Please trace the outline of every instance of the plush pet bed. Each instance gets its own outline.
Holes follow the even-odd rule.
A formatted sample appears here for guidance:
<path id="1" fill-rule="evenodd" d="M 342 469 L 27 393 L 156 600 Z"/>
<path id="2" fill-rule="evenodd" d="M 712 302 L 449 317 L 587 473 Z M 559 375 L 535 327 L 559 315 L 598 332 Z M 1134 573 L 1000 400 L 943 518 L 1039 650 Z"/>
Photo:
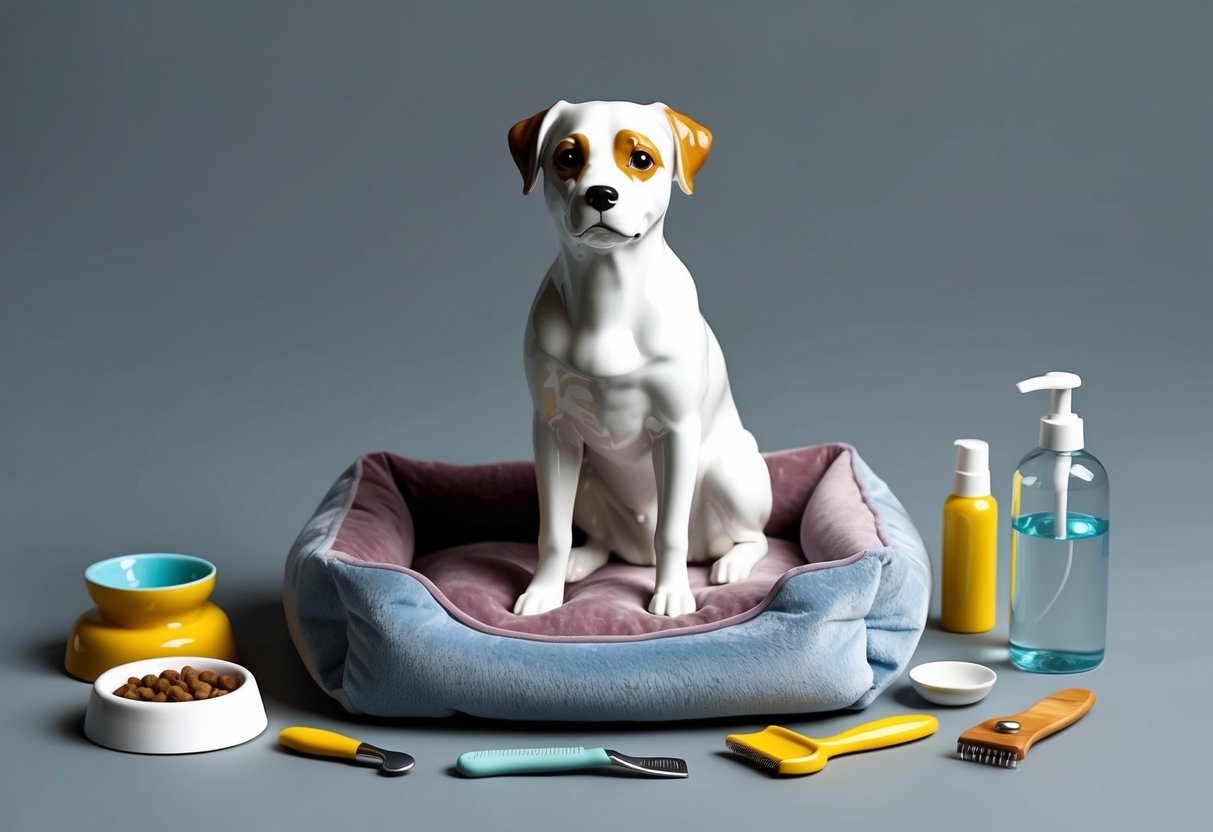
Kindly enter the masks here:
<path id="1" fill-rule="evenodd" d="M 902 672 L 922 633 L 930 597 L 930 569 L 924 545 L 897 499 L 848 445 L 827 444 L 767 455 L 774 491 L 774 508 L 767 530 L 771 549 L 746 581 L 718 587 L 707 584 L 708 566 L 690 566 L 698 611 L 675 619 L 646 613 L 655 570 L 614 561 L 580 582 L 567 585 L 565 605 L 539 616 L 513 616 L 512 604 L 528 583 L 535 564 L 538 517 L 533 466 L 529 463 L 463 466 L 413 461 L 385 453 L 364 455 L 336 482 L 300 535 L 286 561 L 284 604 L 292 639 L 314 680 L 352 713 L 389 717 L 447 716 L 459 713 L 506 719 L 585 720 L 663 720 L 864 708 Z"/>

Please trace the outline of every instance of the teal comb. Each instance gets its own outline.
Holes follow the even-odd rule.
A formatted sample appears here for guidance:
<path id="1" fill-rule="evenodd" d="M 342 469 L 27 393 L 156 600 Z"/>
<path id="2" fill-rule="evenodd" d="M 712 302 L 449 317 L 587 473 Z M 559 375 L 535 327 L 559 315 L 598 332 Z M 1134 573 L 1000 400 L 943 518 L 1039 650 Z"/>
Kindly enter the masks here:
<path id="1" fill-rule="evenodd" d="M 536 774 L 591 769 L 618 768 L 638 776 L 666 778 L 688 778 L 688 770 L 684 760 L 670 757 L 630 757 L 605 748 L 566 747 L 562 748 L 502 749 L 467 752 L 458 757 L 456 769 L 467 777 L 478 777 L 517 774 Z"/>

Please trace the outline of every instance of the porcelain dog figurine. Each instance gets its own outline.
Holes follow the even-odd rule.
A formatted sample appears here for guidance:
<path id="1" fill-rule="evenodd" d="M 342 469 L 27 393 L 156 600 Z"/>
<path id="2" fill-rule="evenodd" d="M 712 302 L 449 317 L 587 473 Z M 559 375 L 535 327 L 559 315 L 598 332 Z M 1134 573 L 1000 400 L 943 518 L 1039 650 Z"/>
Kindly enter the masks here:
<path id="1" fill-rule="evenodd" d="M 542 169 L 546 204 L 556 227 L 560 250 L 538 289 L 525 330 L 525 369 L 534 405 L 533 438 L 540 508 L 539 557 L 533 578 L 513 612 L 532 616 L 562 605 L 565 581 L 577 581 L 605 564 L 611 552 L 633 564 L 656 566 L 656 588 L 647 609 L 657 615 L 678 616 L 697 608 L 688 580 L 687 561 L 713 561 L 712 583 L 741 581 L 768 549 L 764 529 L 772 503 L 769 472 L 753 437 L 743 426 L 733 399 L 720 346 L 701 313 L 692 276 L 664 239 L 663 226 L 674 177 L 687 195 L 711 145 L 710 131 L 661 103 L 562 102 L 512 126 L 509 146 L 529 194 Z M 574 523 L 586 534 L 586 544 L 572 549 Z"/>

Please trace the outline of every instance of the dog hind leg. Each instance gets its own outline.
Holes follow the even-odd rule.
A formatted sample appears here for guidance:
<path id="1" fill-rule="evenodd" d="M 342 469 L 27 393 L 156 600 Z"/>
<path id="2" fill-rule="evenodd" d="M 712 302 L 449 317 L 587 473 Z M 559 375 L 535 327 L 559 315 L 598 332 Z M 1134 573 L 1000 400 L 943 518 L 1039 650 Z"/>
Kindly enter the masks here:
<path id="1" fill-rule="evenodd" d="M 769 471 L 752 437 L 746 431 L 734 438 L 712 462 L 703 481 L 705 506 L 714 517 L 716 533 L 708 540 L 709 557 L 716 558 L 709 575 L 711 584 L 725 584 L 744 580 L 769 549 L 763 530 L 771 513 L 772 501 Z"/>
<path id="2" fill-rule="evenodd" d="M 609 550 L 603 541 L 590 540 L 585 545 L 573 548 L 571 552 L 566 573 L 566 581 L 570 583 L 579 581 L 596 571 L 606 564 L 609 559 Z"/>
<path id="3" fill-rule="evenodd" d="M 710 574 L 711 584 L 725 584 L 744 580 L 750 573 L 752 569 L 767 552 L 768 544 L 766 537 L 759 533 L 751 539 L 736 542 L 731 549 L 714 562 Z"/>

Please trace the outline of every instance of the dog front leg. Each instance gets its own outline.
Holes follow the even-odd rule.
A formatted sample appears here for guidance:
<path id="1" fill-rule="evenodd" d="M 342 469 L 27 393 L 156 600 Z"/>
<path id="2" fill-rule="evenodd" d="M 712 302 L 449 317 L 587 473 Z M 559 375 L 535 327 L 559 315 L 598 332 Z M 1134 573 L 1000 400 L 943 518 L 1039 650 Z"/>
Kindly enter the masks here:
<path id="1" fill-rule="evenodd" d="M 521 615 L 535 615 L 562 606 L 564 587 L 572 541 L 573 513 L 583 454 L 583 443 L 561 436 L 559 430 L 536 416 L 533 425 L 533 438 L 540 519 L 538 542 L 538 559 L 535 573 L 527 589 L 516 601 L 513 613 Z"/>
<path id="2" fill-rule="evenodd" d="M 658 488 L 658 516 L 655 533 L 656 577 L 655 591 L 648 607 L 649 612 L 658 615 L 676 616 L 695 611 L 696 601 L 690 588 L 687 566 L 690 517 L 699 464 L 701 426 L 698 418 L 686 418 L 668 429 L 657 441 L 654 448 L 654 458 Z"/>

